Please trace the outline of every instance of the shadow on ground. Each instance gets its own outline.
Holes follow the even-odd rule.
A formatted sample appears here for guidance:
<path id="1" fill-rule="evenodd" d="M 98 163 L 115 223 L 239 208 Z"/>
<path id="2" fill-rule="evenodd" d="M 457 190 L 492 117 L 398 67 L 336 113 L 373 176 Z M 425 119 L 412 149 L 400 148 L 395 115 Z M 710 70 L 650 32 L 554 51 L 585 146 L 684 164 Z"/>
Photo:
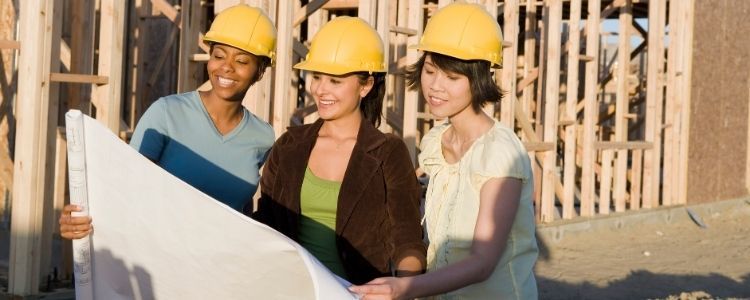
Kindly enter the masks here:
<path id="1" fill-rule="evenodd" d="M 588 282 L 575 284 L 544 277 L 537 277 L 540 299 L 643 299 L 666 298 L 670 296 L 678 296 L 683 292 L 703 291 L 715 298 L 731 298 L 750 299 L 750 273 L 745 274 L 740 282 L 725 276 L 715 273 L 708 275 L 680 275 L 658 274 L 647 271 L 639 270 L 630 273 L 626 278 L 610 282 L 607 286 L 601 287 Z"/>

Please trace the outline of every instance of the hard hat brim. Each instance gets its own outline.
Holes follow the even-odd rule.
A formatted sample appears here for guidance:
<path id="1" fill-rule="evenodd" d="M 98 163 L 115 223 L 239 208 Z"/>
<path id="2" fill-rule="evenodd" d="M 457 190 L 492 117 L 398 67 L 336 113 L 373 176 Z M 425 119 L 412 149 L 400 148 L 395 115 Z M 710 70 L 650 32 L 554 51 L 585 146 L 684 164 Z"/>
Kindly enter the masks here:
<path id="1" fill-rule="evenodd" d="M 334 75 L 342 75 L 351 73 L 356 72 L 366 72 L 373 73 L 386 72 L 386 70 L 381 68 L 369 69 L 364 69 L 361 67 L 350 67 L 339 64 L 320 62 L 308 61 L 304 61 L 294 65 L 292 68 L 302 70 L 316 72 Z"/>
<path id="2" fill-rule="evenodd" d="M 436 53 L 463 60 L 482 60 L 490 62 L 492 68 L 502 68 L 502 53 L 499 53 L 497 58 L 494 59 L 489 57 L 483 58 L 479 58 L 477 54 L 467 50 L 461 49 L 449 48 L 444 46 L 438 45 L 433 45 L 421 43 L 420 44 L 412 45 L 408 46 L 408 49 L 413 49 L 424 52 L 431 52 Z"/>

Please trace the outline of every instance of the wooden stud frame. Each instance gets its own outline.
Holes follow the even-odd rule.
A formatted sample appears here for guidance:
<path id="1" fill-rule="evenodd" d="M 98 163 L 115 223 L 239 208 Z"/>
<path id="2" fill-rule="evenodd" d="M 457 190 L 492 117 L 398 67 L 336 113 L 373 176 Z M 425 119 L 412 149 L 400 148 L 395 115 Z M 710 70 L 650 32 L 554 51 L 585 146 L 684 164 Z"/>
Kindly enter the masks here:
<path id="1" fill-rule="evenodd" d="M 47 182 L 45 162 L 47 158 L 48 128 L 50 113 L 50 82 L 49 78 L 53 49 L 60 42 L 53 39 L 54 6 L 57 1 L 21 1 L 20 6 L 20 43 L 23 48 L 19 55 L 19 63 L 18 94 L 20 98 L 17 104 L 16 154 L 15 159 L 13 194 L 14 203 L 12 208 L 11 225 L 8 292 L 12 295 L 23 296 L 37 294 L 40 283 L 41 260 L 39 255 L 42 245 L 40 238 L 43 234 L 45 194 Z"/>
<path id="2" fill-rule="evenodd" d="M 504 46 L 504 68 L 498 73 L 500 86 L 509 93 L 499 107 L 488 107 L 488 112 L 519 133 L 532 159 L 535 171 L 537 217 L 543 222 L 617 212 L 686 203 L 689 134 L 692 25 L 694 1 L 648 1 L 648 31 L 633 21 L 633 6 L 643 1 L 633 0 L 504 0 L 471 0 L 486 7 L 492 15 L 503 14 Z M 11 267 L 11 291 L 22 294 L 34 293 L 39 281 L 33 273 L 43 272 L 49 253 L 41 252 L 41 260 L 23 256 L 44 247 L 47 241 L 26 239 L 19 231 L 38 236 L 55 229 L 46 223 L 54 215 L 44 195 L 54 192 L 60 205 L 61 183 L 52 186 L 52 170 L 62 158 L 55 154 L 53 135 L 58 108 L 54 83 L 63 82 L 93 89 L 69 89 L 65 103 L 90 112 L 89 95 L 98 118 L 115 132 L 130 129 L 145 107 L 142 91 L 128 91 L 126 105 L 122 105 L 123 77 L 130 65 L 123 65 L 126 2 L 113 0 L 82 0 L 89 5 L 70 5 L 74 24 L 91 24 L 96 20 L 95 3 L 101 2 L 99 45 L 94 45 L 96 25 L 75 25 L 90 30 L 73 32 L 70 51 L 48 24 L 54 24 L 55 13 L 23 20 L 21 41 L 0 41 L 0 48 L 21 48 L 23 53 L 36 53 L 33 63 L 21 56 L 18 94 L 33 101 L 18 101 L 18 115 L 14 199 L 34 199 L 14 206 L 14 233 Z M 358 10 L 358 15 L 372 24 L 388 46 L 389 72 L 382 130 L 401 134 L 415 162 L 420 138 L 434 122 L 428 111 L 421 111 L 420 94 L 403 86 L 404 67 L 418 60 L 419 52 L 405 47 L 418 43 L 427 16 L 453 1 L 399 0 L 314 0 L 303 6 L 300 1 L 260 0 L 179 0 L 179 8 L 167 0 L 137 0 L 148 13 L 139 12 L 139 17 L 166 17 L 176 25 L 167 40 L 180 41 L 179 52 L 166 47 L 154 61 L 157 72 L 141 79 L 140 89 L 148 89 L 159 77 L 160 70 L 179 53 L 178 91 L 194 90 L 202 80 L 202 61 L 208 56 L 200 50 L 201 31 L 207 29 L 207 7 L 212 3 L 217 11 L 240 2 L 260 7 L 276 22 L 278 30 L 278 61 L 248 93 L 242 103 L 258 116 L 272 123 L 277 137 L 294 121 L 308 124 L 317 117 L 309 99 L 304 107 L 296 108 L 297 75 L 291 66 L 308 51 L 298 25 L 307 24 L 309 39 L 329 18 L 330 9 Z M 601 21 L 619 12 L 620 31 L 616 69 L 603 60 L 610 58 L 602 45 Z M 645 74 L 645 91 L 629 82 L 631 61 L 645 51 L 648 58 Z M 54 11 L 51 5 L 21 0 L 21 14 L 39 16 L 41 11 Z M 567 40 L 562 41 L 563 6 L 569 11 Z M 648 40 L 631 50 L 630 33 Z M 664 49 L 668 4 L 669 8 L 669 48 Z M 524 25 L 523 41 L 518 38 L 521 21 Z M 130 111 L 131 118 L 124 120 L 122 108 Z M 61 63 L 71 70 L 66 73 L 56 67 Z M 99 48 L 97 65 L 94 69 L 95 48 Z M 580 51 L 581 39 L 585 39 L 585 54 Z M 55 163 L 45 163 L 56 155 Z M 561 70 L 561 58 L 567 59 Z M 582 61 L 585 70 L 577 70 Z M 558 146 L 564 155 L 558 158 Z"/>

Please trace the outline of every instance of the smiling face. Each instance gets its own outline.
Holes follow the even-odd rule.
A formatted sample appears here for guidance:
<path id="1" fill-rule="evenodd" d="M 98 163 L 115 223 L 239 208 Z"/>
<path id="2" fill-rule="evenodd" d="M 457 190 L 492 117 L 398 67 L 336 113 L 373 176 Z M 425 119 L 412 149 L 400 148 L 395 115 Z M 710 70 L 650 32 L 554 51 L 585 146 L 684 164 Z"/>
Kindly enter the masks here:
<path id="1" fill-rule="evenodd" d="M 443 70 L 439 68 L 434 64 L 430 55 L 426 55 L 420 78 L 420 85 L 423 96 L 430 108 L 430 112 L 435 116 L 439 118 L 452 118 L 458 115 L 468 113 L 475 113 L 472 108 L 472 95 L 469 80 L 467 76 L 461 74 Z"/>
<path id="2" fill-rule="evenodd" d="M 371 77 L 364 81 L 356 74 L 341 75 L 341 76 L 325 74 L 326 73 L 313 72 L 310 91 L 316 103 L 320 118 L 327 121 L 341 119 L 353 116 L 361 116 L 360 106 L 360 99 L 366 96 L 368 92 L 372 89 L 374 81 Z"/>
<path id="3" fill-rule="evenodd" d="M 242 50 L 223 44 L 213 44 L 210 58 L 207 64 L 207 71 L 213 88 L 210 93 L 219 98 L 232 101 L 241 101 L 249 88 L 256 79 L 259 70 L 258 65 L 258 57 Z"/>

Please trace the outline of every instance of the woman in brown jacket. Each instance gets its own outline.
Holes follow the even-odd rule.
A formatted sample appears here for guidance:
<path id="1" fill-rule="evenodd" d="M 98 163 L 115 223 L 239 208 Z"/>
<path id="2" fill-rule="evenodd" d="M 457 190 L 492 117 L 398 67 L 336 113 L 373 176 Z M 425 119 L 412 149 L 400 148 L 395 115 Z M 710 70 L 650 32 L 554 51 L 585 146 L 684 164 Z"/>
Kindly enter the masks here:
<path id="1" fill-rule="evenodd" d="M 312 73 L 311 92 L 318 108 L 320 118 L 316 123 L 291 128 L 276 141 L 264 168 L 261 180 L 261 198 L 253 217 L 288 236 L 301 244 L 334 273 L 356 284 L 361 284 L 384 275 L 415 275 L 423 270 L 425 263 L 425 250 L 420 223 L 419 200 L 420 190 L 408 152 L 402 140 L 397 136 L 382 133 L 378 130 L 384 93 L 384 73 L 383 44 L 376 32 L 360 18 L 340 17 L 328 23 L 314 37 L 306 60 L 294 67 Z"/>

